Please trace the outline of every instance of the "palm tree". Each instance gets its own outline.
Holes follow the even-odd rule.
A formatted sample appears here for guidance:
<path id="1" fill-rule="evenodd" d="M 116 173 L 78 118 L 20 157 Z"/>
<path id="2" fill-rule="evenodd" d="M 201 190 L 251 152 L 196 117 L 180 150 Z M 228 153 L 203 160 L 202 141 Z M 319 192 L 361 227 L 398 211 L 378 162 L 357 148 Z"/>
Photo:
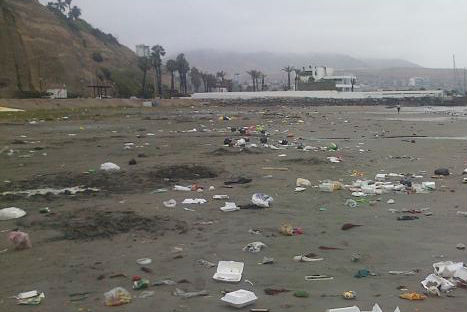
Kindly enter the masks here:
<path id="1" fill-rule="evenodd" d="M 352 77 L 354 78 L 351 78 L 351 92 L 354 92 L 354 88 L 356 83 L 356 78 Z"/>
<path id="2" fill-rule="evenodd" d="M 204 87 L 204 91 L 207 92 L 208 92 L 208 74 L 203 72 L 200 72 L 200 76 L 202 80 Z"/>
<path id="3" fill-rule="evenodd" d="M 295 68 L 294 67 L 295 77 L 295 89 L 297 92 L 298 88 L 299 78 L 302 72 L 302 70 Z"/>
<path id="4" fill-rule="evenodd" d="M 251 71 L 247 71 L 247 73 L 250 77 L 252 79 L 253 85 L 253 93 L 255 90 L 255 78 L 254 80 L 255 75 L 254 70 L 249 70 Z"/>
<path id="5" fill-rule="evenodd" d="M 151 48 L 151 55 L 152 65 L 154 68 L 154 86 L 155 92 L 154 96 L 156 96 L 156 83 L 157 85 L 157 90 L 159 94 L 160 99 L 161 98 L 163 97 L 162 82 L 162 74 L 161 70 L 162 66 L 162 58 L 166 53 L 164 48 L 160 45 L 156 45 Z"/>
<path id="6" fill-rule="evenodd" d="M 294 69 L 293 67 L 288 65 L 289 66 L 287 66 L 283 68 L 282 67 L 282 71 L 286 72 L 288 77 L 288 85 L 287 83 L 288 89 L 286 90 L 290 90 L 291 88 L 291 73 Z"/>
<path id="7" fill-rule="evenodd" d="M 222 71 L 218 72 L 217 71 L 216 76 L 217 78 L 221 79 L 221 81 L 223 84 L 225 79 L 226 73 L 227 72 Z"/>
<path id="8" fill-rule="evenodd" d="M 249 74 L 251 78 L 253 83 L 253 92 L 256 92 L 258 88 L 258 81 L 257 81 L 259 77 L 260 72 L 256 70 L 251 70 L 247 72 L 248 76 Z"/>
<path id="9" fill-rule="evenodd" d="M 201 73 L 196 67 L 192 67 L 190 73 L 191 82 L 194 88 L 194 92 L 199 92 L 199 88 L 201 84 L 202 80 Z"/>
<path id="10" fill-rule="evenodd" d="M 255 79 L 256 87 L 256 91 L 260 91 L 259 84 L 260 86 L 259 81 L 260 77 L 261 79 L 262 72 L 260 71 L 256 71 Z"/>
<path id="11" fill-rule="evenodd" d="M 182 53 L 176 57 L 177 69 L 179 73 L 181 85 L 181 91 L 185 94 L 187 94 L 187 73 L 189 72 L 190 68 L 189 64 L 185 57 L 186 56 Z"/>
<path id="12" fill-rule="evenodd" d="M 147 73 L 149 69 L 149 66 L 148 57 L 141 57 L 139 58 L 138 59 L 138 66 L 143 72 L 142 88 L 142 92 L 143 98 L 146 98 L 146 83 Z"/>
<path id="13" fill-rule="evenodd" d="M 264 91 L 265 87 L 265 78 L 267 75 L 261 72 L 260 71 L 261 85 L 261 91 Z"/>
<path id="14" fill-rule="evenodd" d="M 68 15 L 71 20 L 76 20 L 80 17 L 82 13 L 81 14 L 81 9 L 76 6 L 73 6 L 69 11 Z"/>
<path id="15" fill-rule="evenodd" d="M 217 79 L 215 75 L 213 74 L 207 74 L 207 80 L 208 92 L 211 92 L 213 87 L 215 87 L 217 83 Z"/>
<path id="16" fill-rule="evenodd" d="M 175 90 L 175 71 L 177 71 L 178 67 L 178 65 L 176 61 L 171 59 L 166 62 L 166 66 L 167 70 L 171 73 L 171 94 L 173 94 Z"/>

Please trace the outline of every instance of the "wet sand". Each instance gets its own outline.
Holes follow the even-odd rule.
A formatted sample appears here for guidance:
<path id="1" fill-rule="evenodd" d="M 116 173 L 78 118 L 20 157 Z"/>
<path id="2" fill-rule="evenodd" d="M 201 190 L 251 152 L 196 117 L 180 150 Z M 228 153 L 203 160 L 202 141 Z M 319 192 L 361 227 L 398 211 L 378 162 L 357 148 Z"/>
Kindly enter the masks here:
<path id="1" fill-rule="evenodd" d="M 0 250 L 10 249 L 0 255 L 3 273 L 0 290 L 0 311 L 22 311 L 30 308 L 17 306 L 15 300 L 8 298 L 20 292 L 36 289 L 44 291 L 47 299 L 33 311 L 233 311 L 220 301 L 221 291 L 242 289 L 253 290 L 259 298 L 254 307 L 280 311 L 322 311 L 326 309 L 356 305 L 368 311 L 374 303 L 391 312 L 398 306 L 404 311 L 464 311 L 467 298 L 466 289 L 455 289 L 452 297 L 430 298 L 420 302 L 400 300 L 398 287 L 404 285 L 411 291 L 423 292 L 420 281 L 433 271 L 432 263 L 447 260 L 467 262 L 467 252 L 455 249 L 458 243 L 467 244 L 467 218 L 455 214 L 458 210 L 466 211 L 466 184 L 462 184 L 462 172 L 467 165 L 466 122 L 463 109 L 456 108 L 461 116 L 439 112 L 435 113 L 424 108 L 403 108 L 399 116 L 395 110 L 382 107 L 304 107 L 208 106 L 196 103 L 191 106 L 148 108 L 101 108 L 73 111 L 42 113 L 36 123 L 30 124 L 34 112 L 28 112 L 28 120 L 0 117 L 0 192 L 45 187 L 64 187 L 82 185 L 99 188 L 100 192 L 57 196 L 0 196 L 0 208 L 13 206 L 25 209 L 29 215 L 16 221 L 0 221 L 0 231 L 17 228 L 31 235 L 33 249 L 15 252 L 5 238 L 0 240 Z M 362 204 L 356 208 L 348 208 L 343 203 L 352 196 L 347 189 L 325 194 L 312 187 L 301 193 L 294 192 L 297 177 L 309 179 L 314 186 L 327 179 L 350 183 L 358 178 L 350 176 L 353 170 L 364 171 L 364 178 L 373 179 L 376 173 L 387 172 L 423 174 L 426 181 L 437 181 L 437 190 L 428 194 L 384 194 L 370 199 L 381 199 L 373 206 Z M 144 230 L 139 222 L 122 224 L 129 227 L 123 233 L 87 239 L 65 239 L 66 227 L 74 224 L 71 220 L 106 212 L 129 212 L 142 217 L 152 229 Z M 273 143 L 286 139 L 317 147 L 336 143 L 340 149 L 336 152 L 320 151 L 305 152 L 292 147 L 282 150 L 254 148 L 249 152 L 239 152 L 238 148 L 223 148 L 224 137 L 241 138 L 238 132 L 233 135 L 228 128 L 263 124 Z M 187 291 L 207 290 L 210 296 L 188 299 L 173 296 L 174 286 L 150 287 L 156 294 L 146 299 L 137 298 L 141 291 L 132 290 L 132 275 L 139 275 L 152 281 L 165 279 L 190 281 L 176 286 Z M 211 261 L 232 260 L 245 262 L 243 278 L 239 284 L 218 283 L 212 279 L 216 268 L 206 268 L 196 263 L 200 258 Z M 273 208 L 225 213 L 218 210 L 225 202 L 211 199 L 214 194 L 227 194 L 236 204 L 247 204 L 255 192 L 263 192 L 274 197 Z M 136 298 L 128 305 L 111 308 L 103 306 L 103 293 L 118 286 L 128 289 Z M 418 209 L 431 208 L 432 216 L 419 215 L 419 220 L 402 222 L 387 209 Z M 216 187 L 216 191 L 150 193 L 156 189 L 193 184 Z M 303 235 L 289 237 L 280 235 L 278 229 L 284 222 L 304 229 Z M 323 262 L 295 263 L 292 256 L 311 252 L 323 257 Z M 244 253 L 241 248 L 253 241 L 263 241 L 268 247 L 257 254 Z M 223 189 L 223 182 L 239 175 L 254 179 L 250 183 Z M 99 172 L 99 165 L 108 161 L 118 164 L 123 170 L 110 175 Z M 152 257 L 151 273 L 142 272 L 135 259 Z M 328 281 L 305 281 L 304 276 L 313 274 L 331 274 L 335 279 Z M 448 167 L 452 174 L 442 179 L 431 179 L 434 169 Z M 184 198 L 205 198 L 209 202 L 203 205 L 181 205 Z M 265 295 L 264 288 L 286 288 L 292 291 L 274 296 Z M 389 270 L 419 270 L 414 276 L 391 276 Z M 352 277 L 359 269 L 368 269 L 377 275 L 359 279 Z M 339 295 L 346 290 L 356 291 L 358 298 L 347 302 Z M 69 294 L 89 293 L 86 299 L 71 303 Z M 197 170 L 172 171 L 173 166 L 198 165 Z M 294 290 L 307 290 L 310 298 L 294 298 Z M 347 231 L 340 230 L 344 222 L 364 225 Z M 325 157 L 337 155 L 344 159 L 340 164 L 329 163 Z M 175 208 L 166 208 L 161 202 L 174 198 L 178 203 Z M 259 265 L 264 256 L 275 258 L 275 264 Z M 289 171 L 267 171 L 263 167 L 286 167 Z M 52 215 L 40 215 L 39 208 L 50 207 Z M 320 246 L 337 246 L 340 250 L 319 250 Z M 355 252 L 362 256 L 356 264 L 350 260 Z M 259 135 L 253 134 L 250 141 L 259 145 Z M 248 229 L 260 229 L 261 235 L 250 234 Z M 234 118 L 228 121 L 218 120 L 223 114 Z M 128 160 L 135 158 L 137 165 L 129 165 Z M 390 199 L 396 200 L 394 205 L 385 203 Z M 122 273 L 127 277 L 110 277 Z"/>

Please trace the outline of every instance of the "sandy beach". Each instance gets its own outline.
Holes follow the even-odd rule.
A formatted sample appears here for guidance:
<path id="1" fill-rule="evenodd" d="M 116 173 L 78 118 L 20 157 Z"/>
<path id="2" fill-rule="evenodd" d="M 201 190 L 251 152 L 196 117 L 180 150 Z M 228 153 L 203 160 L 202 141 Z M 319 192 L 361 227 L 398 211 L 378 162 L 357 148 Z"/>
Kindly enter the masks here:
<path id="1" fill-rule="evenodd" d="M 455 249 L 458 243 L 467 244 L 467 218 L 456 213 L 466 210 L 466 184 L 462 183 L 467 157 L 466 107 L 449 108 L 403 107 L 401 113 L 383 106 L 287 107 L 272 105 L 207 105 L 194 101 L 151 108 L 113 106 L 61 108 L 46 110 L 14 106 L 27 112 L 0 113 L 0 208 L 17 207 L 27 211 L 26 216 L 16 220 L 0 221 L 0 261 L 1 265 L 0 310 L 45 312 L 80 311 L 234 311 L 220 300 L 222 291 L 251 290 L 259 297 L 255 305 L 242 309 L 263 308 L 272 311 L 316 311 L 356 305 L 367 311 L 377 302 L 384 311 L 393 311 L 398 305 L 403 312 L 465 311 L 467 290 L 459 288 L 449 294 L 418 301 L 400 299 L 401 288 L 423 294 L 422 280 L 433 271 L 432 263 L 443 261 L 467 262 L 467 251 Z M 345 206 L 346 199 L 357 199 L 346 189 L 323 193 L 316 187 L 326 179 L 348 185 L 360 178 L 373 180 L 378 172 L 419 175 L 413 182 L 436 181 L 436 190 L 422 194 L 392 192 L 365 197 L 355 209 Z M 222 283 L 211 279 L 217 267 L 208 268 L 197 263 L 201 259 L 214 263 L 224 260 L 244 261 L 243 279 L 238 284 Z M 271 208 L 221 212 L 224 201 L 212 199 L 213 195 L 229 195 L 229 201 L 246 207 L 254 193 L 265 193 L 275 198 Z M 134 296 L 132 302 L 119 307 L 105 307 L 103 294 L 115 287 L 124 287 Z M 175 286 L 155 286 L 145 289 L 155 293 L 150 297 L 140 298 L 142 290 L 132 290 L 132 279 L 136 274 L 153 282 L 161 280 L 182 281 Z M 44 291 L 46 298 L 39 307 L 20 307 L 11 296 L 34 289 Z M 1 194 L 45 188 L 59 189 L 76 186 L 92 188 L 82 193 L 51 195 Z M 15 229 L 28 233 L 32 241 L 32 249 L 16 251 L 6 238 L 8 231 Z M 237 140 L 245 137 L 232 128 L 251 127 L 252 131 L 247 137 L 256 147 L 224 147 L 224 138 Z M 208 296 L 185 299 L 173 295 L 175 288 L 190 291 L 207 290 Z M 282 236 L 278 228 L 285 223 L 304 229 L 302 235 Z M 255 254 L 241 250 L 247 243 L 262 241 L 267 247 Z M 195 183 L 205 188 L 203 192 L 181 192 L 171 190 L 175 185 L 190 186 Z M 324 260 L 314 262 L 295 262 L 292 257 L 311 253 Z M 269 133 L 268 142 L 280 149 L 261 146 L 258 124 Z M 297 177 L 308 179 L 312 185 L 302 192 L 294 192 Z M 98 169 L 105 162 L 115 163 L 122 169 L 112 174 Z M 225 182 L 240 177 L 251 178 L 252 182 L 224 187 Z M 305 275 L 331 275 L 333 280 L 305 281 Z M 186 198 L 204 198 L 207 204 L 187 205 L 180 203 Z M 448 168 L 451 175 L 433 179 L 434 169 Z M 148 272 L 143 272 L 136 259 L 151 258 Z M 266 288 L 291 290 L 274 296 L 264 294 Z M 342 298 L 341 293 L 351 290 L 357 293 L 357 298 L 349 301 Z M 375 274 L 362 278 L 353 277 L 362 268 Z M 297 298 L 292 295 L 298 289 L 310 293 L 309 298 Z M 411 276 L 390 275 L 388 271 L 415 271 Z M 418 216 L 415 221 L 397 221 L 401 215 Z M 162 202 L 176 199 L 176 208 L 166 208 Z M 264 257 L 274 257 L 274 264 L 259 264 Z M 362 225 L 345 231 L 340 228 L 347 223 Z M 298 143 L 315 148 L 310 150 L 297 149 Z M 330 163 L 326 157 L 341 158 L 340 163 Z M 337 152 L 325 149 L 333 143 L 337 145 Z M 40 208 L 50 208 L 50 213 L 40 214 Z M 350 261 L 355 253 L 360 256 L 359 262 Z M 289 146 L 281 146 L 279 140 L 288 140 Z"/>

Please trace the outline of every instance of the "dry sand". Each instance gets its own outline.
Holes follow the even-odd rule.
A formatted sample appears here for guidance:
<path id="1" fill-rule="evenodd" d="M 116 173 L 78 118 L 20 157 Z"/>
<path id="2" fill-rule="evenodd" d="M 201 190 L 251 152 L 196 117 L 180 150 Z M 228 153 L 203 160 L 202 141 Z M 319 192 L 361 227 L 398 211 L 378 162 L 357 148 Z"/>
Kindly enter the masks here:
<path id="1" fill-rule="evenodd" d="M 48 187 L 60 188 L 81 185 L 99 188 L 100 192 L 54 196 L 0 196 L 0 208 L 13 206 L 25 209 L 29 215 L 17 221 L 1 221 L 0 230 L 20 228 L 32 237 L 33 249 L 15 252 L 5 238 L 0 240 L 0 250 L 10 249 L 1 254 L 0 311 L 233 311 L 219 300 L 222 290 L 249 289 L 260 297 L 255 307 L 274 311 L 324 311 L 328 308 L 358 305 L 364 310 L 379 302 L 384 311 L 393 311 L 397 305 L 405 312 L 465 311 L 467 290 L 458 288 L 451 297 L 429 298 L 422 302 L 400 300 L 398 287 L 403 285 L 412 291 L 422 292 L 420 281 L 432 271 L 432 263 L 443 260 L 467 261 L 467 252 L 455 249 L 457 243 L 467 243 L 467 218 L 456 215 L 457 210 L 466 210 L 466 185 L 461 182 L 466 160 L 466 118 L 444 113 L 427 113 L 425 108 L 403 108 L 401 115 L 383 107 L 317 107 L 237 106 L 227 107 L 196 105 L 192 107 L 128 108 L 116 107 L 54 112 L 49 117 L 42 110 L 36 123 L 29 124 L 35 113 L 30 111 L 16 118 L 10 113 L 0 121 L 0 192 Z M 429 181 L 434 169 L 448 167 L 453 175 L 436 181 L 439 189 L 429 194 L 384 194 L 374 207 L 364 203 L 354 210 L 343 205 L 351 196 L 347 190 L 324 194 L 313 188 L 301 193 L 293 193 L 297 177 L 309 179 L 315 186 L 324 178 L 352 182 L 351 170 L 361 170 L 370 180 L 379 172 L 418 173 L 424 170 Z M 232 136 L 227 128 L 263 124 L 271 134 L 270 140 L 276 142 L 292 134 L 306 145 L 325 146 L 332 142 L 338 144 L 343 163 L 332 164 L 325 160 L 334 152 L 305 152 L 292 148 L 276 151 L 259 147 L 255 152 L 240 152 L 234 148 L 221 149 L 225 137 Z M 124 287 L 137 297 L 140 292 L 131 289 L 131 275 L 140 275 L 153 281 L 162 279 L 189 280 L 177 287 L 190 291 L 207 289 L 210 296 L 184 300 L 172 295 L 175 286 L 153 286 L 154 296 L 143 299 L 136 298 L 128 305 L 112 308 L 103 306 L 103 293 L 117 286 Z M 244 261 L 245 265 L 243 281 L 238 284 L 219 283 L 211 280 L 216 268 L 208 269 L 197 264 L 197 259 Z M 274 197 L 273 208 L 222 213 L 219 209 L 224 202 L 211 200 L 213 194 L 227 194 L 238 204 L 247 204 L 254 192 L 263 192 Z M 46 298 L 40 306 L 30 308 L 17 306 L 11 295 L 34 289 L 44 290 Z M 214 185 L 217 190 L 200 193 L 173 192 L 150 194 L 153 190 L 178 184 L 187 185 L 195 182 L 207 187 Z M 422 209 L 428 207 L 434 212 L 432 216 L 419 215 L 420 220 L 401 222 L 388 209 Z M 264 294 L 264 288 L 282 288 L 310 291 L 310 298 L 296 298 L 290 293 L 269 296 Z M 277 230 L 283 222 L 304 228 L 304 235 L 289 237 L 281 236 Z M 320 263 L 294 263 L 292 256 L 311 252 L 325 259 Z M 238 175 L 254 179 L 251 183 L 224 189 L 223 182 Z M 241 251 L 245 245 L 254 241 L 261 241 L 269 246 L 257 255 Z M 123 171 L 109 175 L 98 172 L 100 164 L 108 161 L 118 164 Z M 144 257 L 152 258 L 151 273 L 142 272 L 135 261 Z M 304 276 L 312 274 L 334 275 L 333 281 L 305 281 Z M 180 205 L 183 198 L 206 198 L 207 204 L 196 206 Z M 415 276 L 390 276 L 388 270 L 420 270 Z M 354 290 L 359 295 L 355 301 L 346 301 L 339 296 L 346 290 Z M 365 267 L 378 275 L 359 279 L 352 276 Z M 72 303 L 69 294 L 88 293 L 88 298 Z M 178 201 L 177 208 L 165 208 L 161 202 L 172 198 Z M 364 226 L 345 231 L 340 230 L 343 223 L 356 223 Z M 275 258 L 274 265 L 258 265 L 264 256 Z M 288 167 L 288 171 L 264 171 L 262 167 Z M 319 246 L 334 246 L 342 250 L 320 251 Z M 350 262 L 353 253 L 361 253 L 361 262 Z M 39 208 L 49 207 L 53 214 L 40 215 Z M 248 229 L 261 229 L 262 235 L 251 235 Z M 224 114 L 235 118 L 229 121 L 218 120 Z M 131 149 L 124 149 L 124 143 L 135 143 Z M 135 166 L 127 165 L 132 157 L 138 162 Z M 252 143 L 259 143 L 258 136 L 251 136 Z M 128 277 L 110 277 L 121 272 Z M 385 203 L 392 198 L 395 205 Z M 196 128 L 198 132 L 183 132 Z"/>

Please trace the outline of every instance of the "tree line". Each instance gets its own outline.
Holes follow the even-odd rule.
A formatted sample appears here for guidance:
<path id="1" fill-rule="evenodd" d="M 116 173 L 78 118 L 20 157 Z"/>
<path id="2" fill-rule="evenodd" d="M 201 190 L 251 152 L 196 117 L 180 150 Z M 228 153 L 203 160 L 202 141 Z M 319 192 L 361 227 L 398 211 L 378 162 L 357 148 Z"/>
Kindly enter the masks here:
<path id="1" fill-rule="evenodd" d="M 82 13 L 80 8 L 76 6 L 72 6 L 72 0 L 56 0 L 55 2 L 51 1 L 52 2 L 48 2 L 47 7 L 51 10 L 63 15 L 69 19 L 70 20 L 76 20 L 80 17 Z"/>
<path id="2" fill-rule="evenodd" d="M 186 96 L 189 92 L 189 82 L 191 83 L 192 91 L 196 92 L 200 92 L 203 85 L 203 92 L 210 92 L 218 88 L 224 88 L 228 91 L 232 91 L 232 80 L 226 78 L 227 73 L 221 71 L 214 74 L 202 71 L 195 67 L 191 67 L 188 61 L 183 53 L 178 54 L 175 59 L 169 59 L 164 62 L 164 57 L 166 54 L 165 48 L 160 45 L 155 45 L 150 48 L 149 54 L 138 58 L 138 65 L 143 73 L 141 88 L 141 93 L 144 98 L 148 98 L 152 92 L 154 97 L 165 98 L 163 97 Z M 164 87 L 162 80 L 164 69 L 167 74 L 170 74 L 170 89 Z M 152 73 L 153 83 L 153 92 L 149 91 L 151 86 L 148 82 L 150 73 Z M 176 80 L 177 75 L 179 83 L 177 89 Z"/>

